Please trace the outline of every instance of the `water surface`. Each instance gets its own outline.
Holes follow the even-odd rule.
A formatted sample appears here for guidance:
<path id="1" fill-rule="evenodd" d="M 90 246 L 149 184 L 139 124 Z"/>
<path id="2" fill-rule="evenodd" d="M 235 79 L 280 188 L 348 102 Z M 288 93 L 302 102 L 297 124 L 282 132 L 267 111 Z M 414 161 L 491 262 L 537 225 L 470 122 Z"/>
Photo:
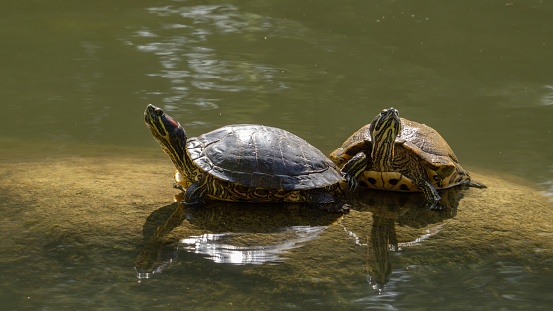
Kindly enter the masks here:
<path id="1" fill-rule="evenodd" d="M 2 299 L 5 310 L 166 308 L 171 309 L 241 308 L 246 309 L 360 309 L 481 309 L 552 308 L 551 205 L 553 189 L 553 76 L 547 64 L 553 63 L 553 5 L 545 1 L 465 1 L 461 3 L 390 1 L 342 1 L 338 4 L 325 1 L 223 1 L 206 3 L 199 1 L 70 2 L 29 0 L 8 3 L 0 13 L 3 120 L 0 124 L 0 231 L 4 237 L 0 243 Z M 166 109 L 193 136 L 232 123 L 255 123 L 279 127 L 299 135 L 328 154 L 384 108 L 396 107 L 402 117 L 433 126 L 447 140 L 464 166 L 490 187 L 485 190 L 469 189 L 447 214 L 414 211 L 406 201 L 376 201 L 370 196 L 345 217 L 325 215 L 299 206 L 259 207 L 214 206 L 193 218 L 180 219 L 180 223 L 153 242 L 159 274 L 140 282 L 134 270 L 137 257 L 152 238 L 152 228 L 163 225 L 178 208 L 173 202 L 172 166 L 143 124 L 143 109 L 150 103 Z M 382 214 L 377 207 L 387 206 L 392 212 Z M 375 283 L 386 284 L 382 291 L 373 288 Z"/>

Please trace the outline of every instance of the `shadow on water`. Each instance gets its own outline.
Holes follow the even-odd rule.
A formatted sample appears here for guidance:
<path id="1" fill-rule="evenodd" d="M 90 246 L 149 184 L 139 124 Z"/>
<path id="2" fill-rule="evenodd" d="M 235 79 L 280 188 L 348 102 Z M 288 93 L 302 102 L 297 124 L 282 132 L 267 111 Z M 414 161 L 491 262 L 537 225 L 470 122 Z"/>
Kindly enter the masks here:
<path id="1" fill-rule="evenodd" d="M 417 193 L 396 193 L 373 190 L 360 191 L 349 197 L 357 212 L 371 215 L 371 221 L 363 222 L 348 222 L 343 219 L 343 214 L 334 214 L 296 204 L 251 204 L 211 201 L 201 208 L 190 207 L 180 203 L 175 203 L 159 208 L 150 214 L 143 225 L 144 242 L 135 259 L 135 267 L 138 279 L 148 279 L 162 272 L 169 265 L 178 259 L 179 250 L 202 255 L 205 259 L 223 264 L 256 265 L 265 263 L 276 264 L 286 261 L 286 253 L 318 239 L 321 233 L 330 226 L 342 227 L 346 234 L 341 235 L 343 239 L 353 238 L 364 258 L 364 268 L 369 284 L 379 293 L 383 291 L 392 273 L 390 253 L 400 251 L 402 247 L 413 246 L 437 233 L 444 220 L 454 217 L 465 187 L 461 186 L 441 191 L 443 208 L 437 211 L 425 209 L 426 202 L 423 196 Z M 172 234 L 176 228 L 186 229 L 189 226 L 206 232 L 200 235 Z M 408 227 L 411 232 L 398 238 L 396 226 Z M 420 228 L 431 228 L 435 227 L 421 233 Z"/>

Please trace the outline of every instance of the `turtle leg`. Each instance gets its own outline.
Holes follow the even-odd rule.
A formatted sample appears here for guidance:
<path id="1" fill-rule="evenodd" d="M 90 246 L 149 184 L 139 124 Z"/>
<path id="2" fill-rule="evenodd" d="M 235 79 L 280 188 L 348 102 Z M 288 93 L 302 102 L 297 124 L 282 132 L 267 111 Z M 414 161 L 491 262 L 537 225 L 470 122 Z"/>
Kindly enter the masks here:
<path id="1" fill-rule="evenodd" d="M 441 198 L 435 187 L 432 183 L 425 164 L 420 162 L 421 160 L 414 154 L 410 152 L 405 152 L 403 148 L 398 148 L 398 153 L 403 151 L 403 154 L 398 154 L 398 157 L 394 157 L 394 161 L 393 165 L 396 171 L 400 173 L 412 181 L 423 193 L 427 203 L 426 206 L 429 209 L 441 209 L 442 207 L 439 203 Z"/>
<path id="2" fill-rule="evenodd" d="M 184 192 L 186 191 L 183 187 L 183 186 L 175 182 L 173 185 L 173 188 L 178 189 Z"/>
<path id="3" fill-rule="evenodd" d="M 360 152 L 351 159 L 343 166 L 341 171 L 349 186 L 352 191 L 353 191 L 358 187 L 358 183 L 357 179 L 360 174 L 363 173 L 367 166 L 367 158 L 365 152 Z"/>
<path id="4" fill-rule="evenodd" d="M 424 195 L 426 200 L 426 201 L 431 205 L 427 207 L 430 209 L 440 209 L 439 204 L 438 204 L 441 198 L 434 186 L 429 181 L 422 179 L 418 179 L 420 180 L 415 180 L 416 185 L 420 188 Z"/>
<path id="5" fill-rule="evenodd" d="M 193 183 L 186 189 L 184 196 L 184 201 L 183 203 L 189 206 L 197 206 L 202 204 L 206 193 L 207 193 L 208 187 L 207 178 L 201 178 L 200 180 Z"/>
<path id="6" fill-rule="evenodd" d="M 349 210 L 349 205 L 344 203 L 329 193 L 327 189 L 321 188 L 312 189 L 307 191 L 306 196 L 309 203 L 319 208 L 329 212 L 344 212 Z"/>

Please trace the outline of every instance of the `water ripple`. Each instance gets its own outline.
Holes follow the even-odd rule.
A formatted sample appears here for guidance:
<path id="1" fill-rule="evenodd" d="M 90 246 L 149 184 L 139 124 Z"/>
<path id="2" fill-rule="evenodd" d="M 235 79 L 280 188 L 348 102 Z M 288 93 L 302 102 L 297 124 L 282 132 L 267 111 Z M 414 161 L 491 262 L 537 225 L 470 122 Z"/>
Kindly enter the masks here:
<path id="1" fill-rule="evenodd" d="M 264 36 L 256 33 L 266 33 L 275 27 L 275 23 L 271 18 L 242 11 L 231 5 L 208 5 L 184 6 L 169 5 L 147 9 L 159 22 L 154 26 L 143 26 L 135 31 L 128 44 L 136 47 L 138 51 L 154 54 L 159 58 L 160 68 L 158 72 L 149 73 L 148 76 L 159 77 L 170 81 L 171 87 L 165 91 L 158 91 L 154 94 L 163 96 L 162 102 L 182 107 L 184 105 L 194 105 L 209 93 L 214 91 L 232 93 L 252 91 L 258 93 L 272 93 L 288 88 L 285 84 L 274 79 L 276 73 L 282 70 L 268 65 L 255 62 L 255 53 L 250 51 L 252 57 L 243 55 L 249 51 L 229 53 L 207 45 L 211 42 L 260 39 Z M 205 107 L 217 110 L 217 106 L 210 101 Z"/>
<path id="2" fill-rule="evenodd" d="M 553 85 L 547 85 L 544 87 L 547 91 L 547 93 L 542 96 L 541 100 L 542 104 L 547 106 L 552 105 L 553 105 Z"/>

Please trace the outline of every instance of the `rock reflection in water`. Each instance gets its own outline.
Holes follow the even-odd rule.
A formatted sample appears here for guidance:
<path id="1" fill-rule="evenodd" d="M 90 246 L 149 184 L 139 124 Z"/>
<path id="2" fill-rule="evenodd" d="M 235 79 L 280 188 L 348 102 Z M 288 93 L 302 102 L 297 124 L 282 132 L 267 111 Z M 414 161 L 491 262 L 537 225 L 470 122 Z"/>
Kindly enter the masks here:
<path id="1" fill-rule="evenodd" d="M 284 204 L 246 204 L 212 201 L 200 208 L 191 208 L 177 203 L 160 208 L 151 214 L 144 225 L 144 245 L 138 252 L 135 262 L 138 279 L 151 278 L 154 274 L 162 272 L 165 267 L 177 259 L 178 249 L 202 255 L 216 263 L 247 264 L 280 263 L 287 259 L 282 255 L 290 250 L 302 246 L 308 241 L 314 240 L 329 226 L 341 218 L 342 214 L 328 213 L 302 205 Z"/>
<path id="2" fill-rule="evenodd" d="M 458 205 L 463 196 L 464 187 L 460 186 L 440 191 L 442 198 L 440 202 L 443 208 L 439 211 L 426 209 L 426 202 L 421 194 L 415 193 L 404 193 L 373 190 L 360 191 L 355 196 L 355 210 L 365 213 L 369 212 L 371 221 L 364 222 L 364 226 L 357 221 L 349 224 L 343 219 L 342 224 L 349 236 L 355 239 L 357 245 L 364 247 L 366 252 L 364 270 L 368 275 L 368 281 L 373 288 L 381 293 L 389 281 L 392 274 L 392 265 L 390 253 L 401 250 L 401 247 L 407 247 L 415 245 L 425 239 L 438 233 L 443 221 L 454 216 Z M 398 237 L 395 226 L 406 227 L 416 229 L 425 228 L 425 234 L 412 236 L 404 233 Z"/>

